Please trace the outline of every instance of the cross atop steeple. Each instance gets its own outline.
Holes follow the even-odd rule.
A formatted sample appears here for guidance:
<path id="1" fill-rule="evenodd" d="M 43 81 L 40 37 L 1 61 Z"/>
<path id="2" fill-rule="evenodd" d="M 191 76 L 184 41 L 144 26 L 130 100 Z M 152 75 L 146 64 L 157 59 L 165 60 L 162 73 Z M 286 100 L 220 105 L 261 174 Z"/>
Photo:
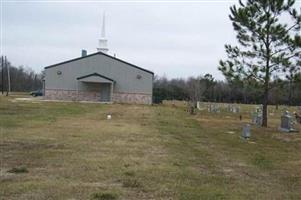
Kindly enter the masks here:
<path id="1" fill-rule="evenodd" d="M 101 34 L 101 38 L 105 38 L 105 13 L 103 13 L 103 17 L 102 26 Z"/>

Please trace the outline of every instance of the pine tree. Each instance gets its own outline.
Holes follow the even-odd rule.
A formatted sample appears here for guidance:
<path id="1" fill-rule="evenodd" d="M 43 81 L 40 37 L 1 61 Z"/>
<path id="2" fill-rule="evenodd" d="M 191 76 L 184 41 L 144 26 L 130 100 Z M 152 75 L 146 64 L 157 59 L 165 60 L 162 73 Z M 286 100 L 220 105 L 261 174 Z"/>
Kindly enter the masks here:
<path id="1" fill-rule="evenodd" d="M 262 93 L 263 115 L 263 122 L 262 126 L 267 127 L 267 109 L 269 93 L 271 89 L 271 82 L 276 78 L 285 78 L 287 74 L 293 71 L 296 73 L 301 70 L 301 39 L 300 35 L 301 23 L 301 14 L 294 8 L 295 0 L 248 0 L 244 3 L 240 0 L 238 6 L 233 5 L 230 9 L 231 13 L 229 16 L 236 34 L 239 45 L 237 46 L 225 45 L 226 52 L 228 56 L 227 60 L 221 60 L 219 69 L 228 80 L 243 79 L 256 80 L 260 86 L 260 90 Z"/>

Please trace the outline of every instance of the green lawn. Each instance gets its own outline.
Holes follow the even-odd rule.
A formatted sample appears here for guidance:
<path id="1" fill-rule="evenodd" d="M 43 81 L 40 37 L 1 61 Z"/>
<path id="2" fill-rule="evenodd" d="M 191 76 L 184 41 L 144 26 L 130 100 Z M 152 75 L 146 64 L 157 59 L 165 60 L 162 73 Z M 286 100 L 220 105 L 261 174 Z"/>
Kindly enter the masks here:
<path id="1" fill-rule="evenodd" d="M 12 97 L 0 97 L 0 132 L 1 136 L 0 151 L 1 166 L 0 199 L 67 199 L 71 200 L 88 199 L 213 199 L 301 199 L 301 134 L 287 134 L 278 132 L 282 107 L 270 117 L 269 128 L 264 129 L 252 126 L 252 139 L 244 142 L 240 137 L 243 124 L 250 122 L 250 111 L 254 106 L 246 105 L 242 106 L 243 121 L 239 121 L 239 114 L 223 112 L 216 114 L 204 111 L 192 116 L 187 113 L 181 104 L 153 106 L 112 104 L 113 105 L 27 101 L 17 101 Z M 106 119 L 107 114 L 113 115 L 111 120 Z"/>

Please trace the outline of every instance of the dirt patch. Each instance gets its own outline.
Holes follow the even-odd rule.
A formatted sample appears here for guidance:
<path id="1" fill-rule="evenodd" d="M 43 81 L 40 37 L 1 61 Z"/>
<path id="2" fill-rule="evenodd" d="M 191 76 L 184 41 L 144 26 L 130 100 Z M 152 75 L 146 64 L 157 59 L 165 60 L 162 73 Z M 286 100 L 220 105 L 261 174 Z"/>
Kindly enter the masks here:
<path id="1" fill-rule="evenodd" d="M 283 134 L 278 134 L 272 137 L 278 140 L 280 140 L 286 142 L 295 142 L 300 141 L 300 137 L 299 139 L 298 136 L 296 134 L 292 133 L 281 133 Z"/>
<path id="2" fill-rule="evenodd" d="M 47 144 L 30 142 L 20 141 L 2 141 L 2 143 L 0 143 L 0 149 L 6 152 L 7 151 L 16 151 L 20 150 L 24 151 L 33 150 L 50 149 L 63 149 L 66 147 L 62 144 Z"/>

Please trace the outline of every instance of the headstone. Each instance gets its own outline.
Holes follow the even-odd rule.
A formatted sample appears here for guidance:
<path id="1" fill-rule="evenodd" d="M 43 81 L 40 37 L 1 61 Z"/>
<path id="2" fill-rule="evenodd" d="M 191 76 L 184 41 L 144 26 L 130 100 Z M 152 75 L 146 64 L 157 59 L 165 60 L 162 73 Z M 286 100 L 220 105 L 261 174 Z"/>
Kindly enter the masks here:
<path id="1" fill-rule="evenodd" d="M 252 124 L 256 124 L 257 118 L 257 114 L 258 113 L 254 112 L 252 114 Z"/>
<path id="2" fill-rule="evenodd" d="M 254 125 L 261 126 L 262 125 L 262 121 L 263 117 L 262 119 L 262 113 L 260 112 L 254 112 L 252 115 L 252 124 L 256 124 Z"/>
<path id="3" fill-rule="evenodd" d="M 176 107 L 175 101 L 173 99 L 172 102 L 172 107 Z"/>
<path id="4" fill-rule="evenodd" d="M 206 110 L 206 104 L 204 102 L 198 101 L 196 107 L 197 105 L 197 109 L 200 110 Z"/>
<path id="5" fill-rule="evenodd" d="M 215 105 L 212 106 L 211 111 L 215 113 L 219 113 L 220 111 L 219 106 L 215 104 Z"/>
<path id="6" fill-rule="evenodd" d="M 254 112 L 261 113 L 263 112 L 263 106 L 261 105 L 259 106 L 257 106 L 255 110 L 257 110 Z"/>
<path id="7" fill-rule="evenodd" d="M 283 132 L 297 132 L 297 131 L 294 127 L 295 122 L 294 121 L 293 117 L 290 115 L 288 111 L 285 111 L 281 117 L 281 122 L 279 130 Z"/>
<path id="8" fill-rule="evenodd" d="M 249 139 L 251 135 L 250 128 L 251 130 L 251 128 L 250 124 L 245 124 L 247 125 L 244 125 L 242 132 L 242 137 L 245 139 Z"/>
<path id="9" fill-rule="evenodd" d="M 210 103 L 208 106 L 208 112 L 212 112 L 212 105 Z"/>
<path id="10" fill-rule="evenodd" d="M 230 112 L 231 112 L 235 113 L 236 111 L 234 106 L 231 106 Z"/>
<path id="11" fill-rule="evenodd" d="M 234 105 L 231 105 L 229 108 L 229 112 L 235 113 L 234 112 Z"/>
<path id="12" fill-rule="evenodd" d="M 235 106 L 233 112 L 235 113 L 239 113 L 240 111 L 239 107 L 237 106 Z"/>
<path id="13" fill-rule="evenodd" d="M 258 126 L 262 126 L 263 119 L 262 114 L 263 113 L 258 113 L 256 121 L 256 125 Z"/>
<path id="14" fill-rule="evenodd" d="M 232 105 L 228 104 L 227 106 L 227 110 L 228 112 L 232 112 Z"/>
<path id="15" fill-rule="evenodd" d="M 208 112 L 215 112 L 213 113 L 219 112 L 219 109 L 217 105 L 213 104 L 214 105 L 210 104 L 208 106 Z"/>
<path id="16" fill-rule="evenodd" d="M 197 104 L 197 109 L 200 110 L 201 110 L 201 102 L 198 101 Z"/>
<path id="17" fill-rule="evenodd" d="M 227 110 L 230 112 L 235 113 L 239 113 L 240 111 L 240 107 L 235 105 L 228 105 Z"/>
<path id="18" fill-rule="evenodd" d="M 217 111 L 217 106 L 215 105 L 213 105 L 213 108 L 212 110 L 215 114 Z"/>

